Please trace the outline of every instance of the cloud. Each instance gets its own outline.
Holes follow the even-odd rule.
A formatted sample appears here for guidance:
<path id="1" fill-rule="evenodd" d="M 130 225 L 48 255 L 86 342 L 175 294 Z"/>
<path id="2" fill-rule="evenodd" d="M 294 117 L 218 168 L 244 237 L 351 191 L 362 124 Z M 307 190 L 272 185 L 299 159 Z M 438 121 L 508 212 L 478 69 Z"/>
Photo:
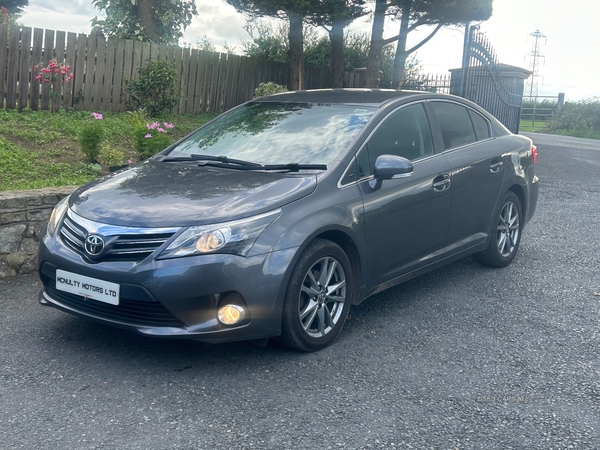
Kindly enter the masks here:
<path id="1" fill-rule="evenodd" d="M 90 21 L 93 17 L 102 15 L 93 6 L 89 0 L 78 0 L 66 2 L 63 0 L 30 0 L 29 6 L 24 11 L 24 13 L 20 20 L 25 26 L 81 33 L 89 33 L 91 29 Z"/>
<path id="2" fill-rule="evenodd" d="M 197 1 L 198 14 L 193 20 L 191 25 L 185 30 L 184 35 L 186 41 L 192 44 L 199 40 L 205 35 L 209 38 L 214 45 L 221 47 L 226 40 L 229 45 L 235 45 L 240 43 L 240 41 L 249 39 L 249 35 L 245 32 L 243 28 L 246 22 L 246 18 L 232 7 L 224 2 L 206 1 Z"/>

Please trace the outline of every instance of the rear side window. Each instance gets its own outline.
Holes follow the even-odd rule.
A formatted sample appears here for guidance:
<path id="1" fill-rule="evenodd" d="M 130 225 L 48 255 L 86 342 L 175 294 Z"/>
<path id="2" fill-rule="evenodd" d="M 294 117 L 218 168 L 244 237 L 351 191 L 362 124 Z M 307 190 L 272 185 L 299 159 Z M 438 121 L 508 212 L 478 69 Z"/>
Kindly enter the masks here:
<path id="1" fill-rule="evenodd" d="M 444 102 L 431 102 L 431 105 L 436 115 L 443 137 L 445 149 L 453 148 L 472 143 L 477 140 L 472 122 L 467 108 L 454 103 Z"/>
<path id="2" fill-rule="evenodd" d="M 490 132 L 489 124 L 487 120 L 479 114 L 471 110 L 468 111 L 474 127 L 477 140 L 482 140 L 487 139 L 491 137 Z"/>

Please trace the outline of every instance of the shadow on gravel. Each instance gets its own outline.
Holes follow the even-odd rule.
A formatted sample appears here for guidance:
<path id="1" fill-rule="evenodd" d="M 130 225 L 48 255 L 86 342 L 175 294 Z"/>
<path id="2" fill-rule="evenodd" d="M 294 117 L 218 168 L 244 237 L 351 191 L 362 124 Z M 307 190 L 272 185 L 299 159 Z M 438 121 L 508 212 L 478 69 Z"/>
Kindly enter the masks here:
<path id="1" fill-rule="evenodd" d="M 203 367 L 210 367 L 213 374 L 216 367 L 222 366 L 227 373 L 229 367 L 245 365 L 255 366 L 261 362 L 282 363 L 289 361 L 301 361 L 306 358 L 326 359 L 331 357 L 342 348 L 346 351 L 367 345 L 364 337 L 370 337 L 372 330 L 393 326 L 393 321 L 404 319 L 410 323 L 413 316 L 420 321 L 442 298 L 445 289 L 462 285 L 483 276 L 491 270 L 478 265 L 472 258 L 466 258 L 450 265 L 414 279 L 371 297 L 360 305 L 351 308 L 349 317 L 341 334 L 334 344 L 318 353 L 304 354 L 280 348 L 271 342 L 264 348 L 249 342 L 239 342 L 224 344 L 208 344 L 192 340 L 151 338 L 62 313 L 51 322 L 45 323 L 48 327 L 45 331 L 51 338 L 46 339 L 43 345 L 51 352 L 60 351 L 85 365 L 92 355 L 94 360 L 115 363 L 123 367 L 129 367 L 136 370 L 169 373 L 195 372 Z"/>

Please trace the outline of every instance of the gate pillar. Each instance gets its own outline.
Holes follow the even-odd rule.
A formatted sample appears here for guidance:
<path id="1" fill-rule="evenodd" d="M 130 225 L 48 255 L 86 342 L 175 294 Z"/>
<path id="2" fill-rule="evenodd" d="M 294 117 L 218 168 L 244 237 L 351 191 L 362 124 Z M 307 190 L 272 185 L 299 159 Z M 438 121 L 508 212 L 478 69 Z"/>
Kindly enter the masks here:
<path id="1" fill-rule="evenodd" d="M 515 66 L 498 63 L 493 72 L 481 66 L 469 66 L 469 74 L 465 89 L 464 96 L 462 92 L 463 68 L 450 69 L 451 77 L 450 94 L 459 95 L 472 101 L 485 109 L 497 118 L 513 133 L 518 133 L 520 118 L 520 108 L 523 96 L 525 80 L 531 75 L 531 71 Z M 499 96 L 498 90 L 502 91 Z"/>

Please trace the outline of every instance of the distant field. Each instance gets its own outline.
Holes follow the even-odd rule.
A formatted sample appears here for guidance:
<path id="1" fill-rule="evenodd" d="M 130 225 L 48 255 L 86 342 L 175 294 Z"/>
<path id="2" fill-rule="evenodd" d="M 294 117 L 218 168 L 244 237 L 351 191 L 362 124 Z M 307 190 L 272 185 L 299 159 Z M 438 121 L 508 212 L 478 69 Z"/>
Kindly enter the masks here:
<path id="1" fill-rule="evenodd" d="M 535 121 L 535 124 L 530 120 L 521 120 L 519 131 L 522 132 L 537 132 L 560 135 L 592 139 L 600 140 L 600 132 L 592 130 L 577 130 L 555 129 L 551 131 L 547 130 L 547 121 Z"/>
<path id="2" fill-rule="evenodd" d="M 534 122 L 531 120 L 520 120 L 520 126 L 519 131 L 524 132 L 544 132 L 547 126 L 547 121 L 541 121 L 537 120 Z"/>

